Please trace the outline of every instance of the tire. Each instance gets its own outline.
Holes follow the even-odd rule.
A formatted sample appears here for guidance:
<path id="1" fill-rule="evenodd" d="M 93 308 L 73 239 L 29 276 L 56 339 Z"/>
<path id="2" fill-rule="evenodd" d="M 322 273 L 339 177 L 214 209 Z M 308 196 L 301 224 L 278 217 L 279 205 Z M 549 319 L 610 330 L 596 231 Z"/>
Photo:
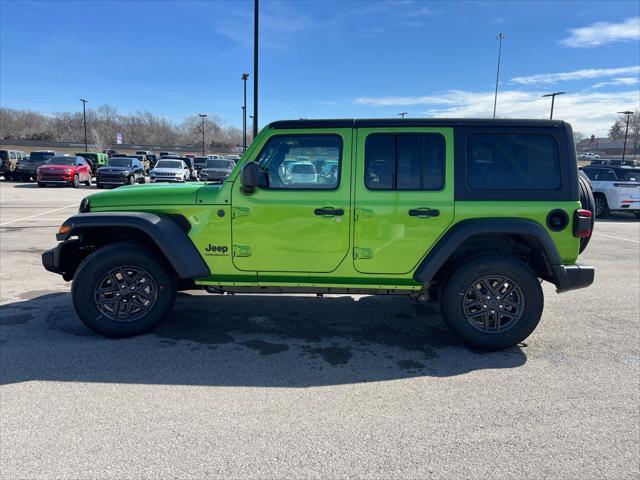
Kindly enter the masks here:
<path id="1" fill-rule="evenodd" d="M 144 184 L 146 183 L 146 179 L 145 176 L 143 176 L 139 179 L 138 180 L 138 184 Z"/>
<path id="2" fill-rule="evenodd" d="M 578 176 L 579 180 L 580 200 L 583 209 L 591 211 L 591 218 L 590 229 L 593 234 L 595 222 L 595 201 L 593 193 L 586 180 L 580 176 Z M 580 242 L 579 253 L 582 253 L 586 248 L 591 238 L 591 234 L 589 237 L 581 237 Z"/>
<path id="3" fill-rule="evenodd" d="M 154 328 L 172 308 L 176 298 L 176 280 L 166 267 L 144 248 L 134 243 L 122 242 L 101 248 L 84 259 L 75 274 L 72 286 L 72 299 L 75 310 L 82 322 L 93 331 L 109 338 L 122 338 L 143 334 Z M 116 292 L 129 292 L 128 298 L 115 299 Z M 97 298 L 108 301 L 101 306 L 96 303 Z M 139 287 L 137 291 L 129 290 L 130 286 Z M 146 277 L 148 281 L 140 284 Z M 121 272 L 126 272 L 126 278 Z M 118 268 L 119 272 L 113 273 Z"/>
<path id="4" fill-rule="evenodd" d="M 80 186 L 79 175 L 77 174 L 75 174 L 72 183 L 72 187 L 75 188 L 79 188 Z"/>
<path id="5" fill-rule="evenodd" d="M 4 176 L 5 181 L 12 181 L 13 179 L 13 174 L 10 172 L 6 172 L 5 171 Z"/>
<path id="6" fill-rule="evenodd" d="M 85 182 L 86 186 L 91 187 L 93 182 L 92 183 L 92 179 L 91 175 L 89 175 L 88 180 Z"/>
<path id="7" fill-rule="evenodd" d="M 135 184 L 135 180 L 134 176 L 130 176 L 128 179 L 128 185 L 133 185 Z"/>
<path id="8" fill-rule="evenodd" d="M 610 211 L 607 201 L 605 196 L 601 194 L 596 194 L 594 197 L 594 206 L 595 204 L 594 212 L 596 218 L 604 218 L 609 215 Z"/>
<path id="9" fill-rule="evenodd" d="M 479 350 L 495 351 L 515 346 L 524 340 L 534 331 L 540 320 L 544 304 L 544 299 L 541 287 L 536 275 L 528 266 L 513 257 L 495 256 L 487 256 L 466 262 L 452 274 L 444 289 L 441 299 L 441 309 L 446 325 L 468 346 Z M 506 304 L 504 295 L 500 295 L 500 288 L 512 288 L 511 293 L 506 292 L 513 305 L 520 305 L 519 310 Z M 503 281 L 508 283 L 509 287 L 500 287 Z M 486 285 L 495 290 L 486 291 Z M 485 292 L 491 297 L 487 300 L 484 296 Z M 479 290 L 475 285 L 483 285 Z M 496 318 L 500 318 L 500 322 L 496 323 Z M 496 315 L 491 312 L 502 313 Z"/>

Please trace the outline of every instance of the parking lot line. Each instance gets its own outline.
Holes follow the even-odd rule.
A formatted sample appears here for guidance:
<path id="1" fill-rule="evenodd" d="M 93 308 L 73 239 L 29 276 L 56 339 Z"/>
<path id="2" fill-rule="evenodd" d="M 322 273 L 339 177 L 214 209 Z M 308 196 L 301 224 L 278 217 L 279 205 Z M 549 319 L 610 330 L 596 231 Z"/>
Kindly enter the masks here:
<path id="1" fill-rule="evenodd" d="M 634 243 L 640 244 L 640 241 L 636 240 L 630 239 L 625 238 L 612 235 L 603 234 L 598 232 L 599 233 L 595 233 L 595 235 L 600 236 L 616 239 Z"/>
<path id="2" fill-rule="evenodd" d="M 29 216 L 11 220 L 1 223 L 0 222 L 0 226 L 4 226 L 13 223 L 27 220 L 58 211 L 74 207 L 77 207 L 77 203 L 74 203 L 74 204 L 59 208 L 50 210 L 37 214 Z"/>

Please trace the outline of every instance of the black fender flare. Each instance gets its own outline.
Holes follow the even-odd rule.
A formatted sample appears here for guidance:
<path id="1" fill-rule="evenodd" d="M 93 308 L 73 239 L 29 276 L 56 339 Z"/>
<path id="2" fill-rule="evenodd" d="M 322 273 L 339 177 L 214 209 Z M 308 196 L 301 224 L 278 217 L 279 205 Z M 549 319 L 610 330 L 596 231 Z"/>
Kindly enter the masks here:
<path id="1" fill-rule="evenodd" d="M 107 228 L 111 229 L 121 227 L 139 230 L 148 236 L 157 246 L 175 270 L 180 279 L 189 279 L 210 276 L 210 270 L 188 235 L 183 225 L 169 215 L 151 213 L 147 212 L 97 212 L 77 214 L 69 218 L 62 224 L 61 229 L 64 233 L 58 233 L 56 237 L 58 241 L 65 242 L 72 236 L 77 235 L 83 231 L 99 228 Z"/>
<path id="2" fill-rule="evenodd" d="M 464 242 L 473 236 L 487 234 L 504 234 L 517 235 L 526 239 L 544 252 L 545 260 L 550 273 L 554 273 L 555 267 L 562 265 L 562 260 L 553 241 L 546 230 L 538 223 L 532 220 L 500 218 L 492 219 L 470 219 L 459 222 L 443 235 L 421 262 L 415 271 L 413 277 L 416 281 L 425 284 L 431 281 L 439 270 Z"/>

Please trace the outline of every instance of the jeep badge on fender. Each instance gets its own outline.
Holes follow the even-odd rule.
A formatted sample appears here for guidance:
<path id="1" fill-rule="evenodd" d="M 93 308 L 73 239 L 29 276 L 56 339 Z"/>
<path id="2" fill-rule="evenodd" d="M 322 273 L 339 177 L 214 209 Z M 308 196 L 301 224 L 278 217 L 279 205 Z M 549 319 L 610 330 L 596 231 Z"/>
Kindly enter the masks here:
<path id="1" fill-rule="evenodd" d="M 56 237 L 61 243 L 41 256 L 45 268 L 72 281 L 72 298 L 77 315 L 88 327 L 108 337 L 125 337 L 151 331 L 173 306 L 177 289 L 203 289 L 217 293 L 321 293 L 399 295 L 439 302 L 444 321 L 461 340 L 475 349 L 496 350 L 512 347 L 527 338 L 537 326 L 543 312 L 542 280 L 554 284 L 558 293 L 591 285 L 595 269 L 577 263 L 578 256 L 586 248 L 593 230 L 594 199 L 588 184 L 578 174 L 572 127 L 565 122 L 554 120 L 476 119 L 278 120 L 264 128 L 222 183 L 161 184 L 140 188 L 129 186 L 89 196 L 81 213 L 65 221 Z"/>

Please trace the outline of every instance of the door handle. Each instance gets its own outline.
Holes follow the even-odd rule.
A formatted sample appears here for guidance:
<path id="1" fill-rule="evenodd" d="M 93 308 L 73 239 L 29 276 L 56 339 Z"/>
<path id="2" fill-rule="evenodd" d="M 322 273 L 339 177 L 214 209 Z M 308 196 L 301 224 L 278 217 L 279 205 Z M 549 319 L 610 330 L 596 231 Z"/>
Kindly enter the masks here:
<path id="1" fill-rule="evenodd" d="M 420 208 L 416 209 L 413 209 L 409 210 L 409 216 L 416 217 L 436 217 L 440 215 L 440 211 L 436 209 L 424 208 Z"/>
<path id="2" fill-rule="evenodd" d="M 340 216 L 344 215 L 344 210 L 342 209 L 320 208 L 314 210 L 314 214 L 320 216 L 332 215 L 333 216 Z"/>

